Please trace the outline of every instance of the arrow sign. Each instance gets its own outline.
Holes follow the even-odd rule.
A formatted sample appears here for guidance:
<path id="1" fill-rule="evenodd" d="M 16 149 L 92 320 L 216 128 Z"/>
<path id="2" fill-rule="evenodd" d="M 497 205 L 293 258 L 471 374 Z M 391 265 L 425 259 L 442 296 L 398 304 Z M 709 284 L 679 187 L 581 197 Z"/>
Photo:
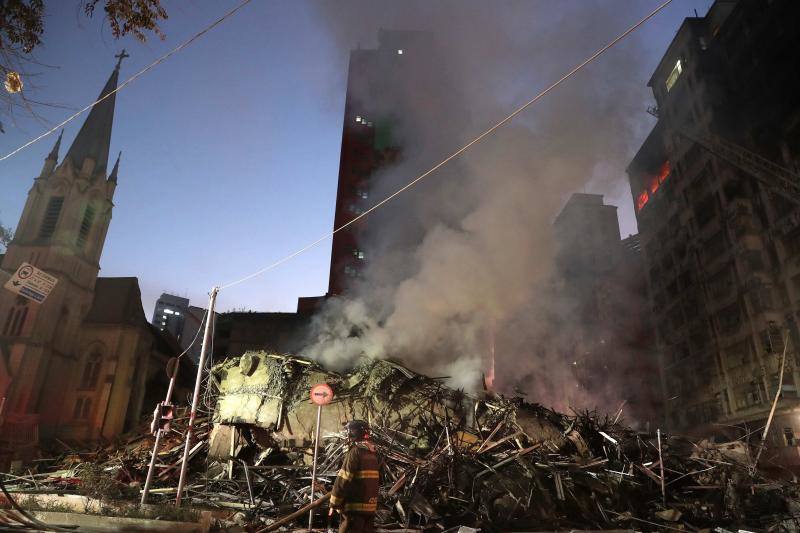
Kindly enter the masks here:
<path id="1" fill-rule="evenodd" d="M 310 398 L 313 403 L 320 406 L 328 404 L 332 401 L 334 396 L 332 388 L 327 384 L 323 383 L 312 386 Z"/>

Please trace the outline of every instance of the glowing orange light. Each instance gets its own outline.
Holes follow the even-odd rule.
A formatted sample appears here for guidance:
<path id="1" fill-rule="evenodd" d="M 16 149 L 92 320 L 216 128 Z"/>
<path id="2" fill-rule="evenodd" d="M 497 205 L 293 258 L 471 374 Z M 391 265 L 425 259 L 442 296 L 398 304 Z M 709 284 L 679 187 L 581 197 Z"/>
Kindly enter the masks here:
<path id="1" fill-rule="evenodd" d="M 668 159 L 662 165 L 659 171 L 658 178 L 658 184 L 665 182 L 671 171 L 671 169 Z"/>
<path id="2" fill-rule="evenodd" d="M 645 189 L 637 196 L 636 205 L 637 212 L 643 208 L 647 203 L 651 197 L 656 192 L 669 176 L 671 169 L 668 159 L 660 166 L 658 173 L 647 182 Z"/>
<path id="3" fill-rule="evenodd" d="M 649 199 L 648 191 L 644 189 L 637 198 L 636 204 L 637 208 L 637 211 L 641 210 L 648 201 Z"/>

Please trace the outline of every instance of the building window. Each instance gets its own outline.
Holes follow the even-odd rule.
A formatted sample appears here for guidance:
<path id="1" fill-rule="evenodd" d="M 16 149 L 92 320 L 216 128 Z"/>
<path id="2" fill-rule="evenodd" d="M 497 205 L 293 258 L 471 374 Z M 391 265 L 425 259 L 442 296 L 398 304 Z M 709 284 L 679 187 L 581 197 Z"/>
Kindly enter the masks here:
<path id="1" fill-rule="evenodd" d="M 64 197 L 51 197 L 49 200 L 40 229 L 39 236 L 41 238 L 48 238 L 52 236 L 59 218 L 60 212 L 63 206 Z"/>
<path id="2" fill-rule="evenodd" d="M 397 52 L 398 55 L 403 55 L 404 51 L 403 49 L 398 49 Z"/>
<path id="3" fill-rule="evenodd" d="M 682 72 L 682 63 L 679 58 L 676 63 L 671 72 L 667 78 L 665 83 L 667 91 L 670 91 L 678 79 Z"/>
<path id="4" fill-rule="evenodd" d="M 363 209 L 359 206 L 355 204 L 349 204 L 348 206 L 348 210 L 352 213 L 356 215 L 359 215 L 363 213 Z"/>
<path id="5" fill-rule="evenodd" d="M 789 427 L 785 427 L 783 431 L 783 435 L 785 446 L 794 446 L 797 444 L 795 436 L 793 430 L 793 428 Z"/>
<path id="6" fill-rule="evenodd" d="M 90 411 L 91 407 L 91 398 L 85 397 L 79 397 L 76 401 L 73 413 L 73 419 L 80 420 L 85 420 L 89 418 Z"/>
<path id="7" fill-rule="evenodd" d="M 361 198 L 362 199 L 367 199 L 368 197 L 368 191 L 364 189 L 356 189 L 355 193 L 357 197 Z"/>
<path id="8" fill-rule="evenodd" d="M 364 260 L 365 258 L 365 252 L 357 249 L 356 248 L 353 252 L 354 257 L 355 257 L 360 260 Z"/>
<path id="9" fill-rule="evenodd" d="M 96 387 L 97 382 L 102 364 L 102 358 L 99 352 L 92 352 L 87 359 L 80 384 L 80 389 L 85 390 L 90 390 Z"/>
<path id="10" fill-rule="evenodd" d="M 84 246 L 88 238 L 95 216 L 95 208 L 89 204 L 86 208 L 83 219 L 80 226 L 77 240 L 77 244 L 80 248 Z"/>
<path id="11" fill-rule="evenodd" d="M 358 271 L 355 267 L 348 265 L 344 266 L 344 271 L 345 275 L 352 277 L 357 277 L 358 275 Z"/>
<path id="12" fill-rule="evenodd" d="M 28 312 L 28 308 L 27 304 L 13 306 L 6 319 L 3 330 L 3 335 L 8 336 L 21 336 Z"/>

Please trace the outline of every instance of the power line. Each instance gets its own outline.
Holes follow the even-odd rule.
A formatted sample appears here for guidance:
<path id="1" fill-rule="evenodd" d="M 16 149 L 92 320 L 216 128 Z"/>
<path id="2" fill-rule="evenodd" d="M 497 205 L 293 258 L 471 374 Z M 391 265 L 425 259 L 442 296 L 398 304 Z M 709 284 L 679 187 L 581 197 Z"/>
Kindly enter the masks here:
<path id="1" fill-rule="evenodd" d="M 115 94 L 119 91 L 150 70 L 187 46 L 233 15 L 253 0 L 243 0 L 242 2 L 205 28 L 157 59 L 153 62 L 132 76 L 112 91 L 76 112 L 62 122 L 4 156 L 0 157 L 0 161 L 4 161 L 19 152 L 53 133 L 110 96 Z"/>
<path id="2" fill-rule="evenodd" d="M 673 0 L 666 0 L 643 18 L 607 44 L 524 104 L 434 166 L 376 204 L 349 221 L 294 252 L 240 279 L 220 286 L 220 290 L 232 287 L 258 276 L 302 254 L 375 211 L 419 182 L 468 150 L 521 113 L 596 59 L 605 52 L 632 33 L 670 4 Z"/>

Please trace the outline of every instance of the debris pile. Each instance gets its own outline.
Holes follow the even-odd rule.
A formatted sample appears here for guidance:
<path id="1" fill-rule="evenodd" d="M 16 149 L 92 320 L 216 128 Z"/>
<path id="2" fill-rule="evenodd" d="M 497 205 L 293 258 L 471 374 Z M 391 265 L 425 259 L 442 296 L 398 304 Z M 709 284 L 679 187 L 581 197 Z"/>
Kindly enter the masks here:
<path id="1" fill-rule="evenodd" d="M 260 352 L 223 362 L 212 370 L 210 381 L 218 396 L 211 419 L 202 419 L 190 466 L 187 500 L 195 505 L 237 510 L 239 522 L 268 524 L 310 502 L 315 406 L 308 401 L 308 391 L 314 383 L 329 383 L 335 392 L 334 402 L 323 408 L 322 437 L 315 494 L 318 499 L 330 489 L 346 450 L 341 423 L 355 418 L 369 420 L 382 468 L 380 506 L 375 520 L 384 528 L 411 528 L 441 530 L 463 525 L 487 531 L 521 529 L 534 530 L 634 528 L 638 530 L 723 528 L 727 529 L 794 530 L 800 511 L 797 486 L 767 479 L 763 473 L 751 471 L 751 453 L 745 442 L 717 444 L 707 440 L 696 444 L 682 437 L 642 433 L 629 428 L 616 419 L 585 412 L 566 415 L 517 399 L 507 399 L 488 393 L 478 398 L 444 386 L 441 379 L 425 377 L 389 361 L 367 361 L 347 375 L 328 372 L 310 361 Z M 60 470 L 47 474 L 18 475 L 11 484 L 16 491 L 77 490 L 81 460 L 99 463 L 121 483 L 138 488 L 143 483 L 153 439 L 141 436 L 124 441 L 121 446 L 65 457 Z M 185 418 L 179 414 L 159 453 L 152 500 L 174 499 Z M 327 513 L 318 512 L 320 527 Z"/>

